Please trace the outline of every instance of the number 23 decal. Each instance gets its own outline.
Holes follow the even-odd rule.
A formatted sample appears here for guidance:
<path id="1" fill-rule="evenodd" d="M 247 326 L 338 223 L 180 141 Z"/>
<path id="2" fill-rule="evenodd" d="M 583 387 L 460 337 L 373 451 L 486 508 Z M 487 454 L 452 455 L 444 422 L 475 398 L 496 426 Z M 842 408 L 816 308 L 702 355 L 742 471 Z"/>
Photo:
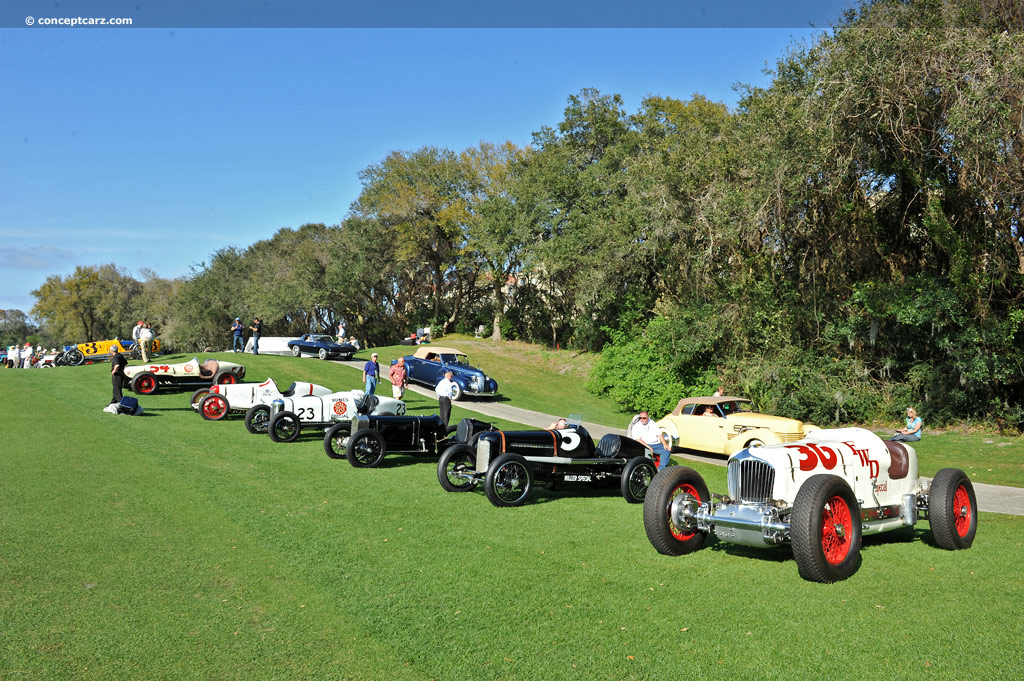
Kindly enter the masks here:
<path id="1" fill-rule="evenodd" d="M 297 417 L 301 420 L 314 420 L 316 417 L 316 411 L 311 407 L 299 407 L 295 412 Z"/>

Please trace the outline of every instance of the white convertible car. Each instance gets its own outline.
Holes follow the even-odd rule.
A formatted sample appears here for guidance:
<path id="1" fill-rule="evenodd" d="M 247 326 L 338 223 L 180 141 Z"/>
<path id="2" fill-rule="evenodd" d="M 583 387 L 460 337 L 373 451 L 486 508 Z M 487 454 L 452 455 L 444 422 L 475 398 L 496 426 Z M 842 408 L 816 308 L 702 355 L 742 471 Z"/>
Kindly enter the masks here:
<path id="1" fill-rule="evenodd" d="M 234 363 L 208 359 L 201 363 L 196 357 L 187 362 L 176 364 L 145 364 L 125 367 L 125 377 L 130 381 L 130 389 L 137 394 L 149 395 L 155 392 L 161 386 L 234 384 L 241 381 L 245 374 L 245 367 Z"/>
<path id="2" fill-rule="evenodd" d="M 817 429 L 798 442 L 745 448 L 729 457 L 727 475 L 728 495 L 711 495 L 699 473 L 689 467 L 671 466 L 656 474 L 644 498 L 644 525 L 648 538 L 659 554 L 684 555 L 699 549 L 710 532 L 723 541 L 760 547 L 790 544 L 800 575 L 809 581 L 829 583 L 849 578 L 860 564 L 861 536 L 915 525 L 920 519 L 928 520 L 935 545 L 948 551 L 971 547 L 977 530 L 978 510 L 973 484 L 961 469 L 941 468 L 933 479 L 919 478 L 916 451 L 907 443 L 884 441 L 865 428 Z"/>
<path id="3" fill-rule="evenodd" d="M 196 390 L 191 397 L 191 407 L 207 420 L 222 420 L 233 412 L 243 414 L 257 404 L 270 404 L 274 399 L 307 396 L 321 396 L 330 394 L 335 391 L 323 386 L 306 382 L 294 382 L 283 393 L 271 377 L 259 384 L 252 383 L 215 385 Z"/>

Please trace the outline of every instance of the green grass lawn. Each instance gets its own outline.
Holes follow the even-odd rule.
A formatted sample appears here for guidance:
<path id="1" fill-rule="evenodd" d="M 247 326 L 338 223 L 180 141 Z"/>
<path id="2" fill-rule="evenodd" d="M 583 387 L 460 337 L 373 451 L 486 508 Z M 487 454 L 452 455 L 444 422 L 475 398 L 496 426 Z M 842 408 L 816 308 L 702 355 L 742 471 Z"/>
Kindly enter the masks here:
<path id="1" fill-rule="evenodd" d="M 143 398 L 144 417 L 115 417 L 100 411 L 109 399 L 108 367 L 103 365 L 40 371 L 0 371 L 0 389 L 16 407 L 7 415 L 0 454 L 0 679 L 570 679 L 1017 678 L 1024 667 L 1024 622 L 1014 606 L 1024 600 L 1024 573 L 1020 570 L 1024 518 L 983 513 L 973 548 L 950 553 L 933 547 L 928 525 L 866 539 L 860 570 L 848 581 L 827 586 L 802 581 L 786 548 L 757 550 L 712 541 L 691 557 L 670 558 L 656 554 L 643 533 L 640 506 L 626 504 L 617 493 L 585 490 L 541 491 L 522 509 L 494 509 L 481 492 L 450 494 L 440 490 L 434 460 L 393 456 L 380 469 L 362 470 L 326 457 L 315 432 L 289 445 L 246 433 L 240 419 L 206 423 L 187 407 L 188 391 Z M 341 389 L 358 385 L 358 371 L 317 360 L 245 356 L 249 380 L 312 380 Z M 725 491 L 724 467 L 696 465 L 714 491 Z M 433 410 L 430 399 L 412 396 L 413 414 Z"/>

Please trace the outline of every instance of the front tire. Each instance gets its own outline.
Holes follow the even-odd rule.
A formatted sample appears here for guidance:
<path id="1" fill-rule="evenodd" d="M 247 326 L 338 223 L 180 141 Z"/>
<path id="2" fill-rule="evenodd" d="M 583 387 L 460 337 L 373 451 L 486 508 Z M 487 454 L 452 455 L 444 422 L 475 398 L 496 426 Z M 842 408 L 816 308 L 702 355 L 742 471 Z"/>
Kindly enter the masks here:
<path id="1" fill-rule="evenodd" d="M 451 394 L 451 400 L 454 402 L 459 401 L 464 395 L 464 391 L 458 383 L 453 382 Z"/>
<path id="2" fill-rule="evenodd" d="M 80 366 L 84 361 L 84 354 L 76 348 L 67 352 L 66 357 L 67 364 L 73 366 Z"/>
<path id="3" fill-rule="evenodd" d="M 190 399 L 190 406 L 198 412 L 200 403 L 206 395 L 210 394 L 209 387 L 202 387 L 193 392 Z"/>
<path id="4" fill-rule="evenodd" d="M 346 445 L 345 455 L 351 465 L 358 468 L 371 468 L 379 466 L 386 454 L 386 446 L 382 435 L 376 430 L 369 428 L 364 428 L 353 434 Z"/>
<path id="5" fill-rule="evenodd" d="M 437 471 L 438 481 L 444 490 L 450 492 L 465 492 L 474 488 L 478 482 L 470 480 L 459 474 L 475 471 L 476 456 L 474 448 L 466 444 L 456 444 L 447 448 L 443 453 L 438 463 Z"/>
<path id="6" fill-rule="evenodd" d="M 948 550 L 957 550 L 969 548 L 972 544 L 976 534 L 978 518 L 978 510 L 976 498 L 972 483 L 962 470 L 950 468 L 938 470 L 932 482 L 929 497 L 929 520 L 934 540 L 940 548 Z"/>
<path id="7" fill-rule="evenodd" d="M 530 494 L 533 482 L 532 473 L 528 464 L 524 457 L 513 453 L 501 454 L 490 466 L 485 479 L 485 493 L 493 505 L 497 507 L 513 507 L 520 506 L 526 501 Z"/>
<path id="8" fill-rule="evenodd" d="M 790 532 L 793 552 L 801 577 L 811 582 L 830 583 L 847 579 L 858 567 L 861 542 L 861 525 L 860 508 L 852 490 L 845 480 L 833 475 L 814 475 L 807 479 L 798 492 L 793 505 Z"/>
<path id="9" fill-rule="evenodd" d="M 328 358 L 328 353 L 326 349 L 322 348 L 321 347 L 318 351 L 318 358 L 321 360 L 327 360 Z"/>
<path id="10" fill-rule="evenodd" d="M 268 433 L 272 441 L 282 443 L 287 443 L 295 441 L 299 436 L 301 432 L 301 424 L 299 419 L 293 412 L 287 411 L 281 411 L 271 417 L 268 423 Z"/>
<path id="11" fill-rule="evenodd" d="M 657 473 L 649 485 L 644 500 L 643 514 L 644 528 L 650 542 L 658 552 L 664 555 L 677 556 L 691 553 L 701 548 L 708 534 L 694 527 L 676 525 L 672 518 L 672 507 L 679 497 L 686 495 L 690 498 L 686 503 L 706 503 L 710 501 L 710 494 L 704 481 L 699 473 L 691 468 L 683 466 L 670 466 Z"/>
<path id="12" fill-rule="evenodd" d="M 345 458 L 346 445 L 351 433 L 351 423 L 337 423 L 330 428 L 327 432 L 324 439 L 324 449 L 328 457 L 334 459 L 340 459 Z"/>
<path id="13" fill-rule="evenodd" d="M 148 395 L 155 393 L 158 387 L 158 382 L 154 374 L 150 372 L 142 372 L 133 377 L 130 384 L 130 389 L 137 394 Z"/>
<path id="14" fill-rule="evenodd" d="M 245 415 L 245 426 L 249 433 L 256 434 L 266 434 L 268 431 L 270 416 L 270 406 L 263 404 L 257 404 L 250 408 Z"/>
<path id="15" fill-rule="evenodd" d="M 657 469 L 650 460 L 643 456 L 638 456 L 628 461 L 623 468 L 620 481 L 621 492 L 628 503 L 642 503 L 652 480 L 657 473 Z"/>
<path id="16" fill-rule="evenodd" d="M 227 400 L 223 395 L 217 394 L 209 394 L 200 401 L 199 409 L 200 415 L 206 420 L 218 421 L 225 419 L 229 412 L 229 405 Z"/>

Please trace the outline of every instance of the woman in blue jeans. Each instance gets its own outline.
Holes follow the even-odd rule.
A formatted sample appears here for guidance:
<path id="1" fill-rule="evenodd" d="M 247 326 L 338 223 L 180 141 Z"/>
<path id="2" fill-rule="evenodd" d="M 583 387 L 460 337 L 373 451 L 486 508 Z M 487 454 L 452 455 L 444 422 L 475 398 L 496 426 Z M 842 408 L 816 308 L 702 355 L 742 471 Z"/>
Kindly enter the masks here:
<path id="1" fill-rule="evenodd" d="M 920 441 L 921 437 L 921 433 L 923 424 L 921 419 L 917 414 L 916 409 L 912 407 L 908 407 L 906 411 L 906 427 L 898 429 L 897 433 L 889 439 L 893 441 L 910 442 Z"/>

